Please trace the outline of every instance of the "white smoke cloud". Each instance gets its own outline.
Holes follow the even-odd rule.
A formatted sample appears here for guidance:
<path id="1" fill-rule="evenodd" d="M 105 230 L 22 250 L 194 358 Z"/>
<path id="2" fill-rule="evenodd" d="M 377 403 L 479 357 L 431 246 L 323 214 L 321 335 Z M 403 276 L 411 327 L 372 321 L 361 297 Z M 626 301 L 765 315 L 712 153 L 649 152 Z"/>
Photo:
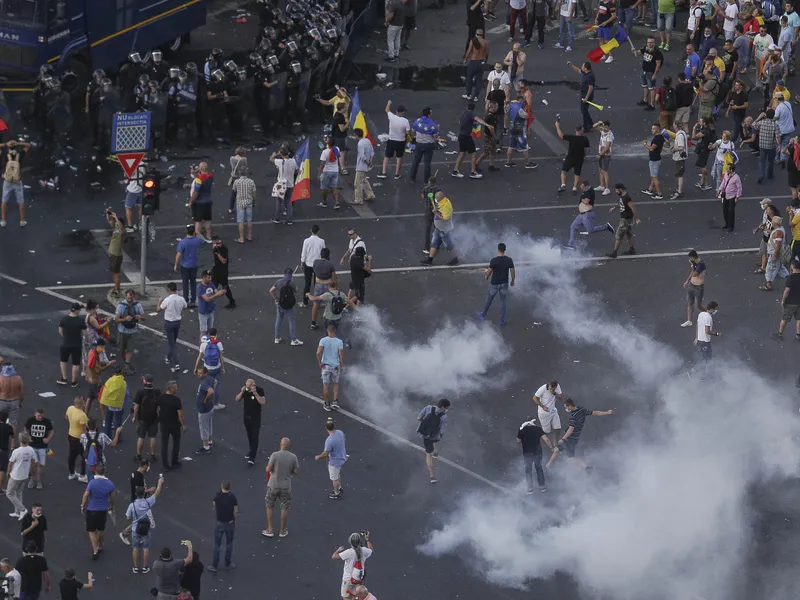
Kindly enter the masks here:
<path id="1" fill-rule="evenodd" d="M 544 314 L 564 345 L 596 345 L 628 371 L 611 373 L 607 382 L 591 382 L 599 390 L 605 383 L 620 391 L 638 389 L 648 420 L 621 415 L 620 431 L 591 457 L 603 472 L 587 481 L 580 473 L 564 472 L 558 497 L 522 503 L 516 492 L 506 497 L 478 489 L 461 498 L 451 514 L 420 548 L 429 555 L 466 552 L 478 572 L 497 585 L 522 588 L 535 579 L 546 579 L 558 571 L 569 573 L 587 598 L 607 597 L 619 600 L 727 600 L 749 550 L 751 508 L 747 498 L 751 487 L 798 475 L 800 429 L 790 413 L 793 390 L 782 387 L 733 357 L 717 362 L 714 372 L 688 377 L 682 356 L 629 323 L 601 309 L 600 296 L 586 291 L 580 282 L 579 270 L 584 263 L 564 260 L 551 242 L 537 241 L 507 232 L 498 238 L 486 231 L 460 233 L 467 246 L 486 249 L 479 240 L 505 239 L 518 267 L 518 286 L 535 301 L 536 314 Z M 522 474 L 516 463 L 510 470 Z"/>

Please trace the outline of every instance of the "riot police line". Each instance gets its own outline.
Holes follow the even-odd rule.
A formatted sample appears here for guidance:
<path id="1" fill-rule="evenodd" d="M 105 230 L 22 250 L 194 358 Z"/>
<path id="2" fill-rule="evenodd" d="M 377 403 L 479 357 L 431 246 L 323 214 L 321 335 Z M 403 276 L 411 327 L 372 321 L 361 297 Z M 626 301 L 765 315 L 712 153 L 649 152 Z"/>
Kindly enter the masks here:
<path id="1" fill-rule="evenodd" d="M 181 66 L 167 64 L 160 49 L 144 55 L 133 51 L 114 77 L 100 69 L 95 71 L 83 94 L 76 90 L 77 80 L 73 73 L 57 74 L 50 64 L 41 67 L 27 115 L 40 135 L 43 147 L 54 153 L 63 153 L 74 121 L 75 97 L 80 96 L 80 108 L 86 113 L 93 144 L 101 154 L 110 152 L 112 114 L 119 112 L 151 111 L 151 150 L 158 155 L 168 146 L 181 142 L 190 149 L 200 142 L 221 138 L 242 140 L 251 120 L 256 120 L 265 139 L 284 130 L 294 135 L 324 117 L 323 109 L 313 98 L 327 91 L 344 76 L 343 65 L 349 41 L 348 30 L 353 14 L 343 17 L 335 0 L 290 1 L 282 9 L 264 0 L 259 0 L 259 32 L 252 51 L 237 63 L 220 48 L 213 49 L 200 69 L 193 61 Z"/>

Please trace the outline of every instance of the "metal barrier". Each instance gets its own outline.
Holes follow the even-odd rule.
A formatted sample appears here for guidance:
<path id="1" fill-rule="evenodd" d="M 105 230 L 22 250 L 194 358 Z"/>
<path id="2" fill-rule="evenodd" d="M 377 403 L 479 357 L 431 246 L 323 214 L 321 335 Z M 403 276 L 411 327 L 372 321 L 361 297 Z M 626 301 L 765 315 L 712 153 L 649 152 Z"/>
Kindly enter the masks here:
<path id="1" fill-rule="evenodd" d="M 343 79 L 347 77 L 357 54 L 367 43 L 371 37 L 378 21 L 384 10 L 383 2 L 380 0 L 368 0 L 366 6 L 360 13 L 356 15 L 350 26 L 348 31 L 349 41 L 343 60 L 341 71 L 341 75 Z"/>

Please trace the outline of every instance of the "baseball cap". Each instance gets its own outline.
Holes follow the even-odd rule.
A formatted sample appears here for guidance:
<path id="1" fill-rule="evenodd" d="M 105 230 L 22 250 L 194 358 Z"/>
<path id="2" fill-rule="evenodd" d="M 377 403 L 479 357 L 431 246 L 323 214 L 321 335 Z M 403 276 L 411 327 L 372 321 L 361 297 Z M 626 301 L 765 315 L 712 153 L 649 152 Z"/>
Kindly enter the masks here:
<path id="1" fill-rule="evenodd" d="M 293 275 L 294 272 L 293 269 L 289 268 L 287 268 L 284 270 L 284 274 L 287 275 Z"/>
<path id="2" fill-rule="evenodd" d="M 154 376 L 150 374 L 145 374 L 142 379 L 145 383 L 152 384 L 154 381 Z"/>
<path id="3" fill-rule="evenodd" d="M 72 303 L 71 308 L 72 311 L 77 311 L 82 309 L 83 307 L 84 306 L 79 303 L 75 302 L 76 303 Z"/>
<path id="4" fill-rule="evenodd" d="M 206 277 L 204 276 L 208 276 L 211 277 L 212 275 L 211 271 L 209 270 L 204 270 L 201 276 Z"/>

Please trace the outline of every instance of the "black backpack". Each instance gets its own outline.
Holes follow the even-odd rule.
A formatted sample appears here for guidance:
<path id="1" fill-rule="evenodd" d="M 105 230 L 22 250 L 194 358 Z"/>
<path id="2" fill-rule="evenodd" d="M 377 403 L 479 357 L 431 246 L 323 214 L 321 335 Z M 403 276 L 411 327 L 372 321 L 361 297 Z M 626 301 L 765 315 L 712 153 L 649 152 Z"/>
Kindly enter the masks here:
<path id="1" fill-rule="evenodd" d="M 674 88 L 670 87 L 666 87 L 664 97 L 664 102 L 665 110 L 669 112 L 677 110 L 677 98 L 676 93 Z"/>
<path id="2" fill-rule="evenodd" d="M 418 427 L 417 432 L 426 439 L 432 439 L 438 435 L 441 423 L 443 413 L 437 413 L 436 407 L 432 406 L 430 412 L 423 418 Z"/>
<path id="3" fill-rule="evenodd" d="M 331 301 L 331 310 L 332 314 L 336 315 L 340 315 L 344 311 L 346 304 L 342 296 L 343 295 L 341 292 L 337 292 L 333 297 Z"/>
<path id="4" fill-rule="evenodd" d="M 296 304 L 295 294 L 291 284 L 287 280 L 281 288 L 279 294 L 279 300 L 278 302 L 280 307 L 286 310 L 292 309 Z"/>

